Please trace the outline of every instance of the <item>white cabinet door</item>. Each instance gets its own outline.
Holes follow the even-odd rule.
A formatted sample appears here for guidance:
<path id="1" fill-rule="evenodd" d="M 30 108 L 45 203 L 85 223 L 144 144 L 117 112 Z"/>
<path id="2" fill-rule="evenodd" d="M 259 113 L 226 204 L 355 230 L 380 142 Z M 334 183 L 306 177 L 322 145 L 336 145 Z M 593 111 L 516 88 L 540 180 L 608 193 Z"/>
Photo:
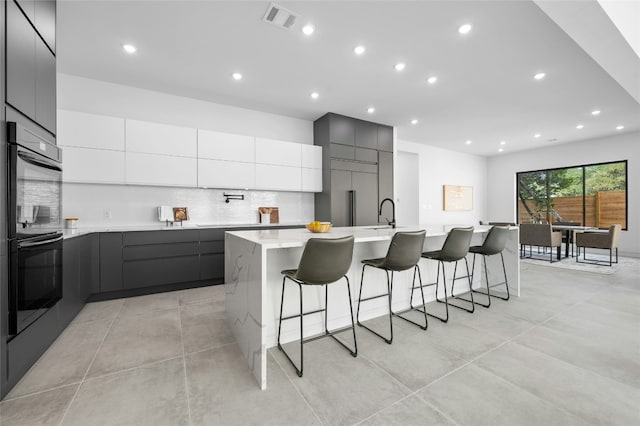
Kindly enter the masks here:
<path id="1" fill-rule="evenodd" d="M 124 152 L 72 147 L 63 147 L 63 158 L 64 162 L 63 171 L 63 182 L 97 183 L 125 184 Z"/>
<path id="2" fill-rule="evenodd" d="M 195 158 L 175 157 L 162 155 L 127 152 L 125 160 L 126 184 L 172 186 L 197 187 L 197 161 Z"/>
<path id="3" fill-rule="evenodd" d="M 302 153 L 301 144 L 260 138 L 256 138 L 256 163 L 297 167 L 301 167 L 302 157 Z"/>
<path id="4" fill-rule="evenodd" d="M 134 120 L 126 120 L 126 151 L 144 153 L 161 154 L 194 158 L 197 157 L 197 134 L 196 129 L 156 123 L 146 122 Z"/>
<path id="5" fill-rule="evenodd" d="M 255 160 L 255 138 L 251 136 L 240 135 L 225 133 L 202 130 L 198 130 L 198 158 L 202 158 L 218 160 L 222 160 L 253 163 Z"/>
<path id="6" fill-rule="evenodd" d="M 69 146 L 124 151 L 125 147 L 124 139 L 125 131 L 125 120 L 121 118 L 83 113 L 73 111 L 61 110 L 57 110 L 57 144 L 60 146 Z"/>
<path id="7" fill-rule="evenodd" d="M 269 190 L 296 191 L 302 191 L 301 174 L 301 167 L 278 166 L 272 165 L 256 164 L 256 188 L 260 189 Z"/>
<path id="8" fill-rule="evenodd" d="M 247 163 L 226 161 L 203 159 L 198 159 L 198 187 L 217 188 L 240 189 L 251 189 L 255 187 L 255 163 Z"/>
<path id="9" fill-rule="evenodd" d="M 302 159 L 301 166 L 304 168 L 311 168 L 322 169 L 322 147 L 315 145 L 301 145 L 302 151 Z"/>
<path id="10" fill-rule="evenodd" d="M 322 169 L 318 169 L 316 168 L 312 169 L 308 168 L 302 168 L 302 192 L 322 192 Z"/>

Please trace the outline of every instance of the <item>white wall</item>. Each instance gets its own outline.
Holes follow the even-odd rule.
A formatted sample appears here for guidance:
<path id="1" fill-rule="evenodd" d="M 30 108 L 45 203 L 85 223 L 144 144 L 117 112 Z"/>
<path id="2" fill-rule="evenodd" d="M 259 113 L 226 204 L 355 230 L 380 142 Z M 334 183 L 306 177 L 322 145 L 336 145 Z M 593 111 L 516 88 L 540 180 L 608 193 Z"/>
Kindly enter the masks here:
<path id="1" fill-rule="evenodd" d="M 155 207 L 162 205 L 178 207 L 189 206 L 192 222 L 228 224 L 235 223 L 258 223 L 257 207 L 279 206 L 281 223 L 301 223 L 314 220 L 314 194 L 266 191 L 226 191 L 245 194 L 245 201 L 223 202 L 222 190 L 189 188 L 180 189 L 159 187 L 80 184 L 64 183 L 63 188 L 63 217 L 80 217 L 80 226 L 143 225 L 156 223 Z M 313 144 L 313 122 L 305 120 L 229 106 L 121 85 L 63 74 L 57 74 L 57 108 L 61 109 L 197 128 L 307 144 Z"/>
<path id="2" fill-rule="evenodd" d="M 419 219 L 421 224 L 462 225 L 477 225 L 480 220 L 486 220 L 486 157 L 472 155 L 401 140 L 396 141 L 396 150 L 417 153 L 419 157 L 419 183 L 419 204 L 420 208 Z M 473 211 L 443 211 L 443 185 L 473 186 Z"/>
<path id="3" fill-rule="evenodd" d="M 490 189 L 487 193 L 487 218 L 497 221 L 514 221 L 516 213 L 515 195 L 516 191 L 515 174 L 518 172 L 622 160 L 628 160 L 628 231 L 623 231 L 620 246 L 620 253 L 640 258 L 640 198 L 638 194 L 640 190 L 640 131 L 610 137 L 557 145 L 552 147 L 538 149 L 497 156 L 489 158 L 487 164 L 487 182 Z"/>

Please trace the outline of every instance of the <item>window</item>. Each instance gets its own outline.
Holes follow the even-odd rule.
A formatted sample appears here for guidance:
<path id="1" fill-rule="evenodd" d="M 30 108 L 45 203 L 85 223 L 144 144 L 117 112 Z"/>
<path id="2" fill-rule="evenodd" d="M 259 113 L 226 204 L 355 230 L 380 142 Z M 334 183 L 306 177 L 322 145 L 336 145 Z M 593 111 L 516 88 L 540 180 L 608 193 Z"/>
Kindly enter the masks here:
<path id="1" fill-rule="evenodd" d="M 549 223 L 568 222 L 579 225 L 607 228 L 613 224 L 620 224 L 623 229 L 627 230 L 627 160 L 623 161 L 517 173 L 517 211 L 518 223 Z"/>

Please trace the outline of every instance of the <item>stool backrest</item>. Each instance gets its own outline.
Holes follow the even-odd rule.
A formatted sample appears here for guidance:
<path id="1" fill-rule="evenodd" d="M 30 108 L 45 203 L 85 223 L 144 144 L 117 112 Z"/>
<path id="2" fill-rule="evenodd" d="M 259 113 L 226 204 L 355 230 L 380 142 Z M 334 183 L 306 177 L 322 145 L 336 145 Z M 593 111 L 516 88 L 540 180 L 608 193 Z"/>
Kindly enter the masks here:
<path id="1" fill-rule="evenodd" d="M 334 239 L 318 238 L 312 238 L 308 240 L 304 249 L 296 274 L 297 278 L 309 284 L 326 284 L 334 282 L 338 280 L 344 276 L 350 268 L 353 254 L 354 239 L 353 235 L 341 238 Z"/>
<path id="2" fill-rule="evenodd" d="M 411 232 L 397 232 L 392 239 L 386 256 L 384 262 L 381 266 L 391 270 L 400 271 L 409 269 L 415 266 L 420 259 L 423 249 L 426 230 Z"/>
<path id="3" fill-rule="evenodd" d="M 509 226 L 493 226 L 490 230 L 485 239 L 483 245 L 483 252 L 488 255 L 498 254 L 503 251 L 506 245 L 509 230 Z"/>
<path id="4" fill-rule="evenodd" d="M 447 237 L 443 245 L 441 252 L 441 259 L 447 261 L 456 261 L 465 257 L 468 252 L 474 228 L 472 226 L 467 228 L 452 228 Z"/>

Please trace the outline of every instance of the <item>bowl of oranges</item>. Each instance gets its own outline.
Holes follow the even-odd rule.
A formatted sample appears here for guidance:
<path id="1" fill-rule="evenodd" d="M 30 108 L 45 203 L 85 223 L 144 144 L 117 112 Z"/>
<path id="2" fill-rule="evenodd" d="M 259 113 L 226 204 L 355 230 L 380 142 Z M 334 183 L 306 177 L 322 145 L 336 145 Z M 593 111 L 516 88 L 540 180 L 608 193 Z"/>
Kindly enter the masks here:
<path id="1" fill-rule="evenodd" d="M 326 222 L 314 221 L 307 224 L 306 227 L 310 232 L 317 233 L 324 233 L 328 232 L 331 228 L 331 222 Z"/>

